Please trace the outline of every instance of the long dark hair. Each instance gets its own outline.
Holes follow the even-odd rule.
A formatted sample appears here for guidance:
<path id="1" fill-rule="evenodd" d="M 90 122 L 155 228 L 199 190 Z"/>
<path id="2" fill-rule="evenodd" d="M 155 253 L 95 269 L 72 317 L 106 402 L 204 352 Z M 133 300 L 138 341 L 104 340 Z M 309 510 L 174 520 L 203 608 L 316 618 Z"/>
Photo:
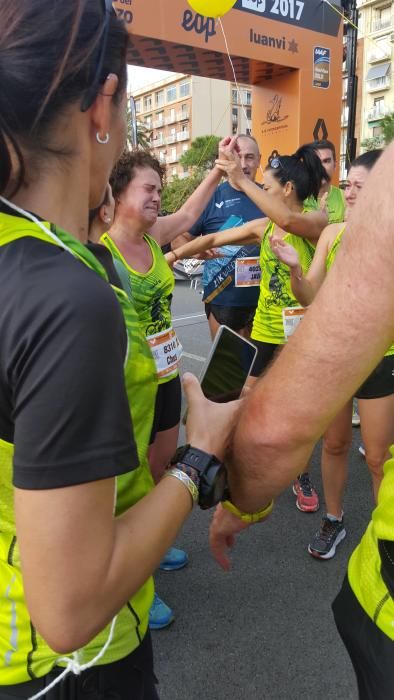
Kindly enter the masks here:
<path id="1" fill-rule="evenodd" d="M 100 62 L 100 48 L 103 39 L 105 12 L 104 0 L 61 0 L 20 0 L 16 3 L 5 0 L 0 0 L 0 193 L 15 194 L 24 182 L 25 173 L 24 150 L 37 157 L 61 156 L 65 153 L 54 150 L 50 144 L 50 130 L 57 118 L 69 104 L 81 102 L 94 81 L 99 63 L 102 67 L 97 84 L 97 92 L 109 73 L 115 73 L 120 79 L 116 99 L 124 92 L 126 81 L 126 61 L 127 33 L 123 25 L 112 11 L 108 18 L 105 51 Z"/>
<path id="2" fill-rule="evenodd" d="M 266 168 L 283 186 L 290 181 L 294 186 L 298 200 L 302 202 L 312 195 L 317 199 L 323 180 L 327 181 L 328 177 L 326 171 L 314 150 L 310 145 L 300 147 L 292 156 L 280 156 L 273 158 Z"/>

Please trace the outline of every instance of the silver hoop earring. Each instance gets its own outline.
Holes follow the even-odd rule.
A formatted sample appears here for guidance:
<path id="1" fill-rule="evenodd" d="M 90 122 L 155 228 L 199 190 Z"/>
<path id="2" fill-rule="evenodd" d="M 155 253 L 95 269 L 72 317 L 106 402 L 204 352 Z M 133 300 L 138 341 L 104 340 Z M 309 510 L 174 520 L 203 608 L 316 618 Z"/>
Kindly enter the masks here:
<path id="1" fill-rule="evenodd" d="M 104 145 L 108 144 L 110 137 L 108 131 L 106 134 L 104 138 L 102 139 L 98 131 L 96 134 L 96 139 L 98 143 Z"/>

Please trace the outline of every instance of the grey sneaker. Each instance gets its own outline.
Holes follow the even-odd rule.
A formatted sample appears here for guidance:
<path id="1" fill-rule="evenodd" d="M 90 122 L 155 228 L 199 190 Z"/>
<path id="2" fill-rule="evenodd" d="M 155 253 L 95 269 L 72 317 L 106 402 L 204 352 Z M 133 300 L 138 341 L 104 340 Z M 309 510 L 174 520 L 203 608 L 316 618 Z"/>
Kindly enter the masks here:
<path id="1" fill-rule="evenodd" d="M 343 518 L 342 521 L 332 521 L 325 517 L 324 516 L 321 522 L 320 529 L 316 532 L 312 541 L 308 547 L 308 552 L 316 558 L 327 559 L 334 557 L 337 545 L 345 538 L 346 534 Z"/>
<path id="2" fill-rule="evenodd" d="M 353 407 L 352 420 L 352 426 L 355 427 L 359 427 L 360 425 L 360 417 L 356 409 L 354 408 Z"/>

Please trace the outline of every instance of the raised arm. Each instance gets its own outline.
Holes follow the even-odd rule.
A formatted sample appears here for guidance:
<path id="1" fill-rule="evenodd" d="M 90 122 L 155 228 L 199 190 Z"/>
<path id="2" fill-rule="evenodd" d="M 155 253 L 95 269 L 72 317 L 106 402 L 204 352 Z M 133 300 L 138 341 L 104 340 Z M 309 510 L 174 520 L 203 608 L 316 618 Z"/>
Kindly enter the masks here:
<path id="1" fill-rule="evenodd" d="M 269 219 L 263 218 L 251 221 L 241 226 L 198 237 L 166 254 L 167 261 L 171 264 L 176 260 L 189 258 L 213 248 L 219 247 L 223 245 L 229 245 L 261 243 L 262 238 Z"/>
<path id="2" fill-rule="evenodd" d="M 239 158 L 233 152 L 229 159 L 221 159 L 216 161 L 217 164 L 228 177 L 231 185 L 243 191 L 248 197 L 252 201 L 272 220 L 282 229 L 290 232 L 298 236 L 310 239 L 312 241 L 317 241 L 322 231 L 328 225 L 328 212 L 324 206 L 318 210 L 306 213 L 302 213 L 290 210 L 284 203 L 277 201 L 271 197 L 261 188 L 255 183 L 245 177 L 240 166 Z"/>

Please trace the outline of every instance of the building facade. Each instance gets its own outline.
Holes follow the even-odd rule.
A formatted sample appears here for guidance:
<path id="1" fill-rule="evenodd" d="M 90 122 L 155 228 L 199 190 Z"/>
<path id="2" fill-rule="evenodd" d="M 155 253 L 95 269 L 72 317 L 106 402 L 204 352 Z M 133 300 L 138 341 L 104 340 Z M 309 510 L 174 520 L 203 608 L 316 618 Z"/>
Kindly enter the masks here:
<path id="1" fill-rule="evenodd" d="M 375 147 L 383 145 L 382 130 L 382 120 L 384 116 L 394 113 L 394 80 L 392 74 L 392 62 L 394 47 L 394 2 L 390 0 L 358 0 L 357 4 L 359 11 L 359 38 L 357 50 L 357 69 L 358 85 L 356 123 L 357 153 L 363 152 L 365 148 L 365 142 L 373 138 Z M 343 98 L 340 179 L 344 180 L 346 176 L 344 164 L 346 149 L 346 131 L 348 116 L 347 96 L 348 78 L 344 71 L 343 84 Z"/>
<path id="2" fill-rule="evenodd" d="M 153 152 L 160 161 L 166 164 L 169 178 L 174 176 L 183 177 L 187 175 L 187 171 L 181 166 L 179 159 L 189 148 L 192 140 L 199 136 L 211 135 L 224 136 L 235 133 L 247 133 L 250 128 L 252 116 L 252 93 L 250 87 L 241 84 L 238 91 L 235 84 L 220 80 L 180 74 L 175 74 L 160 81 L 133 92 L 136 108 L 137 120 L 145 125 Z"/>

